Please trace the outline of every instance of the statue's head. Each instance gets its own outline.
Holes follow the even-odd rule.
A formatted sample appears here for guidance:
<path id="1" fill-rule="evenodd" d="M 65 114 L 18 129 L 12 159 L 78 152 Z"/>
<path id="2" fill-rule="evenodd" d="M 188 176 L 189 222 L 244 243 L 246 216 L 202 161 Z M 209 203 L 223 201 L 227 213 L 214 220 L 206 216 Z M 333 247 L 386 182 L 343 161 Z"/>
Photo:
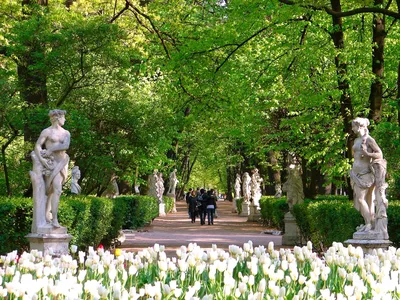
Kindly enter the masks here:
<path id="1" fill-rule="evenodd" d="M 51 123 L 53 123 L 59 120 L 60 118 L 65 117 L 66 113 L 66 111 L 65 110 L 55 109 L 54 110 L 50 110 L 48 115 L 49 115 Z"/>
<path id="2" fill-rule="evenodd" d="M 362 136 L 368 134 L 368 127 L 370 124 L 369 120 L 367 118 L 363 118 L 357 117 L 352 122 L 352 129 L 354 133 L 358 133 Z"/>

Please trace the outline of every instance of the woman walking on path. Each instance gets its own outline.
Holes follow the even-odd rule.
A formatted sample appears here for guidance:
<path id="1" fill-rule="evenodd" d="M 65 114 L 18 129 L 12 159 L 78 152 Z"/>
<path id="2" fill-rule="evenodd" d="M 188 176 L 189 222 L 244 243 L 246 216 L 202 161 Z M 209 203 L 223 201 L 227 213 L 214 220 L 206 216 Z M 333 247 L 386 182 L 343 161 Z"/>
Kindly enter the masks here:
<path id="1" fill-rule="evenodd" d="M 188 201 L 189 213 L 191 218 L 191 222 L 194 223 L 195 223 L 196 219 L 197 209 L 197 195 L 196 191 L 192 190 L 190 196 L 189 194 Z"/>
<path id="2" fill-rule="evenodd" d="M 213 222 L 215 211 L 216 207 L 217 209 L 216 201 L 216 197 L 213 189 L 212 189 L 208 192 L 207 205 L 207 215 L 208 225 L 212 225 L 214 224 Z"/>

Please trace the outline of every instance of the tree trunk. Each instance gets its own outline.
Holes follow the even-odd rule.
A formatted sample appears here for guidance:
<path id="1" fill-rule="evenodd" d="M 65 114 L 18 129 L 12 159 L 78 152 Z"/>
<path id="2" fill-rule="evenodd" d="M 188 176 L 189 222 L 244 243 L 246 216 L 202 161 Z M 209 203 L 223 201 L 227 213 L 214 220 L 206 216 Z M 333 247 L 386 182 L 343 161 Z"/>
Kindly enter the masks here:
<path id="1" fill-rule="evenodd" d="M 13 134 L 12 135 L 5 144 L 2 145 L 1 149 L 2 157 L 2 161 L 5 179 L 7 192 L 7 195 L 10 196 L 12 195 L 12 192 L 9 180 L 9 176 L 8 171 L 6 156 L 6 150 L 7 148 L 17 136 L 18 135 L 18 131 L 14 130 Z"/>
<path id="2" fill-rule="evenodd" d="M 341 92 L 340 105 L 340 110 L 341 116 L 343 120 L 344 131 L 349 137 L 346 142 L 346 150 L 345 152 L 346 158 L 351 159 L 352 157 L 352 148 L 354 137 L 354 135 L 352 131 L 351 122 L 353 119 L 353 112 L 352 101 L 349 92 L 349 83 L 347 77 L 347 63 L 341 59 L 340 50 L 344 48 L 344 34 L 342 28 L 342 18 L 338 17 L 332 16 L 333 27 L 337 29 L 332 33 L 332 37 L 335 47 L 339 53 L 335 57 L 335 63 L 337 71 L 338 83 L 338 88 Z M 341 4 L 340 0 L 331 0 L 332 10 L 337 12 L 341 12 Z M 349 192 L 349 198 L 352 199 L 353 195 L 350 182 L 350 178 L 347 176 L 347 188 Z"/>
<path id="3" fill-rule="evenodd" d="M 397 111 L 397 120 L 399 128 L 400 126 L 400 61 L 398 64 L 398 72 L 397 77 L 398 75 L 397 82 Z"/>
<path id="4" fill-rule="evenodd" d="M 233 201 L 233 196 L 232 196 L 234 191 L 233 190 L 234 182 L 236 177 L 235 174 L 235 168 L 233 167 L 228 167 L 226 168 L 227 176 L 227 190 L 226 199 L 230 201 Z"/>
<path id="5" fill-rule="evenodd" d="M 375 76 L 374 80 L 371 85 L 370 98 L 369 96 L 370 106 L 369 119 L 374 121 L 375 123 L 379 123 L 381 119 L 382 111 L 382 97 L 383 91 L 382 84 L 384 68 L 384 45 L 386 33 L 385 30 L 385 20 L 383 16 L 379 16 L 374 13 L 372 26 L 373 30 L 373 38 L 372 43 L 373 47 L 372 54 L 372 71 Z M 383 0 L 375 0 L 373 5 L 378 6 L 383 4 Z"/>

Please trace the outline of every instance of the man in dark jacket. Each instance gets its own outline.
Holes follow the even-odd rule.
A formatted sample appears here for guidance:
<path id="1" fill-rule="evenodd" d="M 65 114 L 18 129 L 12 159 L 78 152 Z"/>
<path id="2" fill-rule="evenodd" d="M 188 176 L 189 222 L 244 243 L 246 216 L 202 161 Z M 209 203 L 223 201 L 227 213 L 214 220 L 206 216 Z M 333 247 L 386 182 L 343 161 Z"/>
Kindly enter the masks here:
<path id="1" fill-rule="evenodd" d="M 205 189 L 201 189 L 200 191 L 200 195 L 198 196 L 199 208 L 200 224 L 203 225 L 205 224 L 205 218 L 207 211 L 207 204 L 208 198 Z"/>

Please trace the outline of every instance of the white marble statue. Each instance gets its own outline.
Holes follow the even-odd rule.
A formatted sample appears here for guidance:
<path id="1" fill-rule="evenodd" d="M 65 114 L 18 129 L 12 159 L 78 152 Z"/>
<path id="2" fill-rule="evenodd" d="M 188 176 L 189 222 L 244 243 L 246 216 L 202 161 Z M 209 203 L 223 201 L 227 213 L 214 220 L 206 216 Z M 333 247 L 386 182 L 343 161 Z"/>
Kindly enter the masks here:
<path id="1" fill-rule="evenodd" d="M 163 174 L 161 173 L 159 173 L 157 177 L 156 188 L 157 198 L 159 202 L 159 203 L 163 203 L 163 196 L 165 189 L 164 185 Z"/>
<path id="2" fill-rule="evenodd" d="M 150 196 L 157 198 L 156 183 L 157 185 L 158 177 L 158 171 L 156 168 L 153 172 L 153 174 L 149 175 L 148 180 L 148 188 L 147 195 Z"/>
<path id="3" fill-rule="evenodd" d="M 177 174 L 177 169 L 175 169 L 170 173 L 169 180 L 169 185 L 168 194 L 175 195 L 175 193 L 176 187 L 179 182 L 177 178 L 176 172 Z"/>
<path id="4" fill-rule="evenodd" d="M 71 171 L 71 186 L 70 191 L 71 189 L 71 194 L 80 194 L 81 192 L 81 188 L 79 184 L 78 185 L 78 181 L 81 177 L 81 173 L 80 170 L 78 166 L 74 166 Z"/>
<path id="5" fill-rule="evenodd" d="M 378 239 L 388 239 L 387 224 L 387 215 L 386 211 L 388 204 L 385 193 L 387 186 L 385 182 L 386 170 L 386 160 L 383 159 L 382 151 L 376 142 L 369 134 L 368 128 L 369 120 L 365 118 L 355 118 L 352 123 L 352 129 L 358 136 L 354 142 L 353 148 L 354 162 L 350 174 L 352 186 L 354 194 L 354 206 L 361 214 L 364 219 L 364 224 L 357 227 L 357 232 L 370 233 Z"/>
<path id="6" fill-rule="evenodd" d="M 235 192 L 234 199 L 239 199 L 241 194 L 241 184 L 242 182 L 240 174 L 236 174 L 235 184 L 234 188 Z"/>
<path id="7" fill-rule="evenodd" d="M 115 176 L 113 176 L 111 181 L 111 185 L 113 189 L 112 199 L 113 198 L 117 198 L 115 197 L 119 196 L 119 188 L 117 180 L 117 177 Z"/>
<path id="8" fill-rule="evenodd" d="M 288 169 L 287 167 L 288 174 L 287 180 L 283 186 L 283 191 L 287 193 L 287 201 L 290 212 L 295 204 L 300 204 L 304 202 L 304 195 L 302 179 L 301 175 L 302 171 L 301 170 L 301 166 L 298 161 L 294 154 L 288 154 Z"/>
<path id="9" fill-rule="evenodd" d="M 282 187 L 280 183 L 276 183 L 278 184 L 275 184 L 275 193 L 274 197 L 277 198 L 283 197 L 282 196 Z"/>
<path id="10" fill-rule="evenodd" d="M 246 172 L 243 174 L 242 187 L 244 203 L 250 203 L 251 195 L 251 178 L 248 172 Z"/>
<path id="11" fill-rule="evenodd" d="M 262 181 L 263 183 L 263 179 L 261 177 L 257 168 L 256 168 L 252 170 L 251 183 L 251 196 L 252 202 L 254 206 L 258 207 L 260 206 L 259 202 L 262 195 L 261 186 Z"/>
<path id="12" fill-rule="evenodd" d="M 51 126 L 42 131 L 35 145 L 34 151 L 31 154 L 33 162 L 33 169 L 30 173 L 33 189 L 33 214 L 32 233 L 37 232 L 37 229 L 44 226 L 48 223 L 57 228 L 61 227 L 58 221 L 58 208 L 63 185 L 67 179 L 69 158 L 66 152 L 70 144 L 70 133 L 62 127 L 65 122 L 65 117 L 66 111 L 56 109 L 49 112 Z"/>

